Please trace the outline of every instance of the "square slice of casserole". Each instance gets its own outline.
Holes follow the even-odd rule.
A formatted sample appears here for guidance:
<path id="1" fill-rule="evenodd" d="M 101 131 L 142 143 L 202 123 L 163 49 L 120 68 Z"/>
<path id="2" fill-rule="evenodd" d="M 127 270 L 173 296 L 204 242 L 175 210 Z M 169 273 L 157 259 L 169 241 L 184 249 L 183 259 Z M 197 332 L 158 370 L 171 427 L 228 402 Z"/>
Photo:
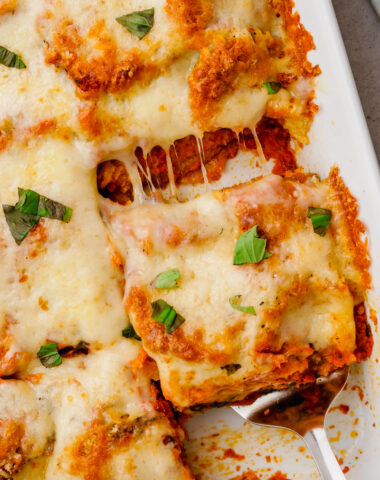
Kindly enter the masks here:
<path id="1" fill-rule="evenodd" d="M 204 404 L 239 401 L 253 393 L 270 388 L 284 388 L 289 384 L 313 381 L 316 375 L 324 375 L 363 356 L 358 351 L 359 338 L 354 313 L 361 305 L 370 282 L 367 251 L 361 237 L 363 226 L 357 219 L 357 204 L 334 170 L 323 183 L 315 176 L 296 174 L 287 178 L 271 175 L 250 183 L 220 191 L 208 193 L 186 203 L 144 205 L 122 210 L 107 204 L 104 214 L 115 234 L 115 240 L 125 258 L 126 287 L 125 302 L 131 321 L 147 352 L 157 362 L 164 396 L 180 408 Z M 330 223 L 322 234 L 312 217 L 310 207 L 331 213 Z"/>

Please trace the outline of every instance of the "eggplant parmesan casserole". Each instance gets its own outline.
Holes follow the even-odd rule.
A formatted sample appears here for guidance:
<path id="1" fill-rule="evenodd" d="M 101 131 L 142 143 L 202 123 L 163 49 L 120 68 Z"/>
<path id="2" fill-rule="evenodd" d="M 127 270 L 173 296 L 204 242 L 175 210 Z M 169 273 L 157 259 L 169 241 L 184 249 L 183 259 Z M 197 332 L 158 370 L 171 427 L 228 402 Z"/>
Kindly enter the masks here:
<path id="1" fill-rule="evenodd" d="M 0 0 L 0 192 L 2 207 L 0 221 L 0 478 L 20 480 L 119 480 L 178 480 L 194 478 L 186 458 L 181 413 L 252 398 L 264 390 L 308 383 L 347 364 L 364 360 L 371 354 L 372 340 L 364 303 L 371 282 L 367 248 L 356 202 L 335 169 L 323 180 L 297 166 L 297 151 L 309 142 L 307 135 L 317 110 L 313 82 L 321 70 L 306 57 L 315 44 L 288 0 Z M 271 162 L 271 174 L 219 190 L 214 184 L 241 154 L 260 164 Z M 181 188 L 204 184 L 205 193 L 190 199 L 181 196 Z"/>

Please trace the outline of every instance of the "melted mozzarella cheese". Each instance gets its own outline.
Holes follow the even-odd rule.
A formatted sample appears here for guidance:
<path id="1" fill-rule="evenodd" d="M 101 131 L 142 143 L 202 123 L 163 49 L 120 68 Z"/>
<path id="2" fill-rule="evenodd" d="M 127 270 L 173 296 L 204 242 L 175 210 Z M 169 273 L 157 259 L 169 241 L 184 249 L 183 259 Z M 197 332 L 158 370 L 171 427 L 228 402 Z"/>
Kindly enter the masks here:
<path id="1" fill-rule="evenodd" d="M 245 125 L 250 125 L 255 126 L 264 115 L 268 99 L 268 97 L 266 89 L 251 89 L 242 87 L 235 91 L 221 102 L 221 109 L 215 115 L 213 119 L 214 126 L 220 128 L 230 128 L 242 131 Z"/>
<path id="2" fill-rule="evenodd" d="M 214 15 L 213 22 L 215 22 L 215 26 L 219 26 L 242 29 L 247 28 L 259 28 L 264 31 L 270 29 L 273 19 L 267 0 L 257 0 L 253 1 L 247 0 L 238 0 L 232 3 L 228 0 L 216 0 L 213 2 L 214 6 Z M 214 25 L 212 22 L 211 29 Z"/>
<path id="3" fill-rule="evenodd" d="M 128 96 L 129 102 L 124 102 L 116 97 L 106 97 L 101 105 L 108 109 L 121 118 L 124 128 L 130 132 L 131 137 L 138 139 L 136 143 L 150 149 L 157 144 L 166 148 L 177 139 L 182 138 L 190 134 L 200 135 L 201 132 L 194 122 L 188 100 L 189 89 L 187 79 L 197 56 L 193 53 L 180 58 L 169 67 L 166 72 L 152 81 L 148 88 L 138 86 L 132 89 Z"/>

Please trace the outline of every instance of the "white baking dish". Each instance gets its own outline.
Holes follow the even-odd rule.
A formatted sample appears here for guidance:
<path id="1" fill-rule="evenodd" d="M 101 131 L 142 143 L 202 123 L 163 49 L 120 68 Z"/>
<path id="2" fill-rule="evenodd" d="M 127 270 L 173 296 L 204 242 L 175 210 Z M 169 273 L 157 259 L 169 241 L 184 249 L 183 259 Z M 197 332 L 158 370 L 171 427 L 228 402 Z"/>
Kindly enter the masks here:
<path id="1" fill-rule="evenodd" d="M 321 66 L 323 73 L 317 80 L 317 102 L 320 107 L 310 134 L 311 143 L 301 153 L 300 163 L 308 170 L 320 173 L 322 177 L 326 176 L 333 165 L 337 165 L 347 185 L 359 201 L 361 218 L 367 227 L 372 263 L 373 290 L 369 293 L 368 304 L 380 312 L 380 180 L 379 169 L 331 2 L 330 0 L 296 0 L 296 8 L 301 15 L 302 22 L 313 35 L 317 49 L 309 57 Z M 256 427 L 243 422 L 232 409 L 223 408 L 196 415 L 187 424 L 190 438 L 187 447 L 194 470 L 201 480 L 219 480 L 231 478 L 250 468 L 266 479 L 279 469 L 291 479 L 307 480 L 320 478 L 317 470 L 302 442 L 294 435 L 281 430 Z M 380 480 L 380 363 L 376 362 L 380 355 L 380 343 L 374 327 L 375 347 L 371 360 L 361 365 L 352 368 L 352 375 L 347 389 L 337 403 L 348 405 L 350 409 L 346 415 L 337 410 L 328 414 L 326 425 L 333 449 L 347 471 L 347 480 Z M 211 186 L 217 188 L 241 181 L 257 174 L 250 165 L 248 153 L 232 161 L 221 181 Z M 225 448 L 233 448 L 236 453 L 245 456 L 244 460 L 223 457 Z"/>

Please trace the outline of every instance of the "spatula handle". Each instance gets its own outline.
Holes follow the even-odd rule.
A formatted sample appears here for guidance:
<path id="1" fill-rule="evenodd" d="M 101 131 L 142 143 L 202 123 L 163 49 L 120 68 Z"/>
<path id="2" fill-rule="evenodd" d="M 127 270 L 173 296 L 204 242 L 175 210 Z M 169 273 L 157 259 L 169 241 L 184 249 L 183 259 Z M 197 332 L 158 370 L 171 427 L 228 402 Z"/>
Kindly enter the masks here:
<path id="1" fill-rule="evenodd" d="M 326 434 L 323 428 L 318 427 L 308 431 L 304 436 L 305 442 L 312 452 L 320 473 L 323 480 L 347 480 L 344 475 L 332 450 Z"/>

